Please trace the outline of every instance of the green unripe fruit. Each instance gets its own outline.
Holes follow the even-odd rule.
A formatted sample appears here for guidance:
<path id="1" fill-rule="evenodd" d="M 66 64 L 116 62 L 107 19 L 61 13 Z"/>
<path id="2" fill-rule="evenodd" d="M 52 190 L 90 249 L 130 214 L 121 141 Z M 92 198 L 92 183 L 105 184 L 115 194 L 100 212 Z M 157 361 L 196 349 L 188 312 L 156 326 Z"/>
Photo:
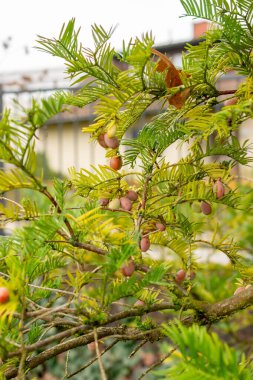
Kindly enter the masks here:
<path id="1" fill-rule="evenodd" d="M 199 202 L 193 202 L 191 206 L 193 212 L 197 213 L 201 213 L 202 212 L 201 207 Z"/>
<path id="2" fill-rule="evenodd" d="M 108 127 L 107 133 L 107 135 L 111 140 L 114 136 L 115 138 L 116 132 L 116 125 L 113 125 L 109 128 Z"/>
<path id="3" fill-rule="evenodd" d="M 120 207 L 120 200 L 117 198 L 113 199 L 112 199 L 109 204 L 108 207 L 113 210 L 115 209 L 119 209 Z"/>

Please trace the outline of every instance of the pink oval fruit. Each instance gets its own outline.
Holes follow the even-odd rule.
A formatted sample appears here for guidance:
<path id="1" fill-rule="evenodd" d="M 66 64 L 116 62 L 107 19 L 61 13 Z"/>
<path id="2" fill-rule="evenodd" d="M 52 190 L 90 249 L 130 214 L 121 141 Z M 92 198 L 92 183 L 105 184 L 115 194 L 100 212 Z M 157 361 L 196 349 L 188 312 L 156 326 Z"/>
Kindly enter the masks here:
<path id="1" fill-rule="evenodd" d="M 104 141 L 106 145 L 110 148 L 115 149 L 119 147 L 119 140 L 115 137 L 110 138 L 106 133 L 104 136 Z"/>
<path id="2" fill-rule="evenodd" d="M 213 191 L 217 199 L 219 199 L 223 197 L 225 193 L 225 188 L 220 178 L 219 178 L 215 183 L 213 186 Z"/>
<path id="3" fill-rule="evenodd" d="M 177 283 L 180 283 L 184 281 L 186 276 L 186 272 L 182 269 L 180 270 L 176 273 L 175 280 Z"/>
<path id="4" fill-rule="evenodd" d="M 165 231 L 166 230 L 166 226 L 163 224 L 159 222 L 157 222 L 156 225 L 156 229 L 157 229 L 161 231 Z"/>
<path id="5" fill-rule="evenodd" d="M 201 204 L 201 209 L 203 214 L 208 215 L 212 212 L 212 209 L 210 204 L 205 201 L 202 201 Z"/>
<path id="6" fill-rule="evenodd" d="M 154 354 L 150 352 L 142 352 L 142 359 L 144 366 L 149 367 L 153 365 L 156 361 L 157 359 L 155 355 L 156 354 Z"/>
<path id="7" fill-rule="evenodd" d="M 135 191 L 131 190 L 129 190 L 126 195 L 126 197 L 132 201 L 136 201 L 138 199 L 138 195 Z"/>
<path id="8" fill-rule="evenodd" d="M 243 286 L 241 287 L 239 287 L 235 290 L 234 295 L 236 295 L 240 293 L 245 290 L 245 287 Z"/>
<path id="9" fill-rule="evenodd" d="M 100 146 L 102 146 L 104 148 L 108 148 L 107 144 L 106 144 L 104 139 L 105 135 L 106 134 L 103 134 L 99 135 L 97 140 Z"/>
<path id="10" fill-rule="evenodd" d="M 92 352 L 96 351 L 96 346 L 95 342 L 90 342 L 87 346 L 89 351 Z"/>
<path id="11" fill-rule="evenodd" d="M 110 167 L 115 170 L 116 170 L 116 171 L 121 169 L 122 165 L 122 160 L 120 156 L 114 156 L 116 157 L 112 157 L 110 160 Z"/>
<path id="12" fill-rule="evenodd" d="M 137 300 L 134 304 L 134 306 L 141 307 L 141 306 L 145 306 L 145 302 L 141 300 Z"/>
<path id="13" fill-rule="evenodd" d="M 224 106 L 230 106 L 236 104 L 238 100 L 235 96 L 234 98 L 228 99 L 224 101 Z"/>
<path id="14" fill-rule="evenodd" d="M 9 301 L 9 290 L 5 287 L 0 287 L 0 304 L 3 304 Z"/>
<path id="15" fill-rule="evenodd" d="M 122 266 L 121 270 L 122 274 L 126 277 L 130 277 L 134 272 L 135 271 L 135 267 L 134 260 L 133 262 L 132 260 L 128 262 L 128 264 Z"/>
<path id="16" fill-rule="evenodd" d="M 150 241 L 148 236 L 146 236 L 142 238 L 139 245 L 142 252 L 144 252 L 148 251 L 148 250 L 150 247 Z"/>
<path id="17" fill-rule="evenodd" d="M 132 204 L 131 200 L 126 197 L 122 197 L 120 198 L 120 202 L 122 209 L 123 209 L 127 211 L 130 211 L 132 208 Z"/>
<path id="18" fill-rule="evenodd" d="M 109 202 L 109 199 L 107 198 L 100 198 L 99 201 L 100 205 L 103 206 L 107 206 Z"/>

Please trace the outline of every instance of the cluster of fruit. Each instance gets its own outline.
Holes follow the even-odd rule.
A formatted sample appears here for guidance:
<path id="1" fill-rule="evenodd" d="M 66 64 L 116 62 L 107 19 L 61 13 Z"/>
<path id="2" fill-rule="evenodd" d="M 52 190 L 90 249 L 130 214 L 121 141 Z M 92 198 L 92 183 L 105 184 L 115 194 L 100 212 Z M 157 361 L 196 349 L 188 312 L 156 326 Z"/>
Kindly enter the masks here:
<path id="1" fill-rule="evenodd" d="M 221 178 L 218 178 L 218 179 L 213 186 L 214 195 L 215 194 L 217 199 L 219 199 L 223 197 L 225 193 L 225 188 L 221 180 Z M 212 211 L 211 205 L 208 202 L 204 201 L 202 201 L 201 204 L 201 209 L 204 215 L 209 215 Z M 224 106 L 228 106 L 235 105 L 237 102 L 238 100 L 235 96 L 234 98 L 228 99 L 224 101 Z"/>
<path id="2" fill-rule="evenodd" d="M 222 182 L 221 178 L 218 178 L 216 182 L 214 183 L 213 187 L 213 191 L 217 199 L 219 199 L 223 197 L 225 193 L 225 187 L 223 183 Z M 206 201 L 202 201 L 200 206 L 203 214 L 207 215 L 211 214 L 212 210 L 212 209 L 211 205 L 207 202 Z"/>
<path id="3" fill-rule="evenodd" d="M 110 201 L 108 198 L 101 198 L 100 203 L 102 207 L 108 207 L 113 210 L 122 209 L 126 211 L 132 211 L 132 203 L 138 200 L 138 194 L 133 190 L 129 190 L 122 198 L 115 198 Z M 116 128 L 114 124 L 108 129 L 106 133 L 100 134 L 98 138 L 98 143 L 104 148 L 118 149 L 119 145 L 119 141 L 116 136 Z M 217 200 L 220 199 L 225 195 L 225 187 L 220 177 L 218 178 L 213 185 L 213 192 Z M 150 231 L 143 231 L 142 236 L 139 242 L 139 247 L 142 252 L 148 252 L 151 243 L 148 235 Z M 135 263 L 132 259 L 122 266 L 121 271 L 124 277 L 131 277 L 135 270 Z M 122 160 L 120 155 L 116 155 L 110 159 L 110 167 L 115 170 L 120 170 L 122 166 Z M 174 279 L 177 284 L 180 284 L 187 279 L 187 273 L 184 269 L 180 269 L 175 275 Z M 200 211 L 205 215 L 211 214 L 212 210 L 211 204 L 203 200 L 200 204 Z M 165 231 L 167 226 L 158 220 L 153 227 L 151 232 L 158 231 Z M 138 300 L 134 306 L 143 306 L 145 305 L 143 301 Z M 195 272 L 191 271 L 189 275 L 189 279 L 193 280 L 195 276 Z M 228 102 L 225 105 L 235 104 L 232 102 Z"/>
<path id="4" fill-rule="evenodd" d="M 123 265 L 121 269 L 122 274 L 126 277 L 129 277 L 134 273 L 135 269 L 135 264 L 133 260 L 130 260 L 127 264 Z M 143 235 L 145 236 L 142 236 L 139 242 L 139 246 L 142 252 L 147 252 L 150 247 L 151 242 L 150 241 L 149 236 Z M 166 230 L 166 226 L 160 222 L 156 222 L 155 227 L 156 225 L 156 230 L 154 231 L 164 231 Z"/>
<path id="5" fill-rule="evenodd" d="M 121 273 L 122 273 L 124 277 L 131 277 L 135 271 L 135 264 L 133 260 L 131 258 L 126 264 L 121 267 Z M 181 284 L 185 279 L 186 281 L 187 273 L 184 269 L 180 269 L 176 274 L 174 278 L 174 279 L 177 284 Z M 193 280 L 195 278 L 196 274 L 194 271 L 190 271 L 189 278 L 191 280 Z M 137 301 L 134 306 L 139 306 L 144 305 L 144 302 L 142 301 L 139 302 Z"/>
<path id="6" fill-rule="evenodd" d="M 132 207 L 132 202 L 133 202 L 137 201 L 138 197 L 138 193 L 133 190 L 129 190 L 125 195 L 125 196 L 119 198 L 115 198 L 110 201 L 108 198 L 100 198 L 99 201 L 101 206 L 104 207 L 108 206 L 110 209 L 115 210 L 120 208 L 126 211 L 131 211 Z"/>
<path id="7" fill-rule="evenodd" d="M 117 137 L 115 136 L 116 134 L 116 126 L 114 125 L 109 129 L 108 129 L 107 133 L 100 134 L 97 141 L 103 148 L 108 149 L 106 148 L 117 149 L 119 146 L 119 141 Z M 116 155 L 110 159 L 110 167 L 116 171 L 121 169 L 122 165 L 122 159 L 120 155 Z"/>
<path id="8" fill-rule="evenodd" d="M 147 252 L 150 247 L 150 241 L 149 237 L 144 229 L 143 233 L 144 233 L 139 243 L 139 246 L 142 252 Z M 162 223 L 159 221 L 158 220 L 155 224 L 154 228 L 152 228 L 151 233 L 160 231 L 162 232 L 166 230 L 166 225 Z"/>

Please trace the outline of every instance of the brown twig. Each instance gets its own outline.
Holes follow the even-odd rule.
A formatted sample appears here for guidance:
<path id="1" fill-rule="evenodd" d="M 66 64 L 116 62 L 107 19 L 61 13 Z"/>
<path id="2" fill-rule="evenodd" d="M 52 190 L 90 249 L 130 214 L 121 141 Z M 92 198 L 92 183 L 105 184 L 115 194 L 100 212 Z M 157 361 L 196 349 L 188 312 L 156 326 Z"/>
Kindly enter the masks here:
<path id="1" fill-rule="evenodd" d="M 78 247 L 89 251 L 94 252 L 100 255 L 104 255 L 107 254 L 107 251 L 92 245 L 93 244 L 85 243 L 84 243 L 76 241 L 77 242 L 69 243 L 72 244 L 74 247 Z"/>
<path id="2" fill-rule="evenodd" d="M 20 324 L 21 344 L 21 352 L 22 352 L 20 361 L 19 363 L 17 380 L 23 380 L 24 378 L 24 373 L 26 357 L 27 353 L 25 345 L 25 339 L 23 329 L 25 319 L 26 309 L 26 299 L 24 293 L 24 288 L 23 286 L 22 304 L 22 308 Z"/>
<path id="3" fill-rule="evenodd" d="M 163 363 L 167 358 L 171 356 L 173 352 L 177 349 L 177 347 L 173 347 L 175 348 L 171 349 L 169 353 L 161 358 L 161 359 L 153 364 L 139 376 L 137 380 L 141 380 L 142 379 L 151 371 L 155 368 Z"/>
<path id="4" fill-rule="evenodd" d="M 67 351 L 81 346 L 86 345 L 94 340 L 94 332 L 89 333 L 56 345 L 53 347 L 46 350 L 34 357 L 26 361 L 26 368 L 31 369 L 36 368 L 36 367 L 59 354 Z M 137 330 L 135 329 L 126 330 L 126 327 L 104 327 L 97 330 L 97 335 L 98 339 L 100 339 L 109 336 L 114 336 L 117 334 L 120 336 L 124 334 L 126 331 L 129 332 L 129 336 L 138 337 Z M 8 370 L 5 374 L 6 379 L 10 379 L 16 377 L 18 372 L 18 368 L 13 368 Z"/>
<path id="5" fill-rule="evenodd" d="M 226 95 L 233 94 L 238 90 L 236 89 L 232 90 L 224 90 L 218 91 L 218 96 L 222 95 Z"/>
<path id="6" fill-rule="evenodd" d="M 96 355 L 95 358 L 92 359 L 86 364 L 82 367 L 80 368 L 76 371 L 68 375 L 67 378 L 70 378 L 75 375 L 81 372 L 87 368 L 91 365 L 96 361 L 98 360 L 98 357 Z M 102 356 L 109 350 L 117 343 L 120 341 L 117 339 L 115 340 L 101 352 L 100 351 L 100 356 Z"/>
<path id="7" fill-rule="evenodd" d="M 45 188 L 44 187 L 41 191 L 51 202 L 55 207 L 58 213 L 61 214 L 62 214 L 62 211 L 58 203 L 54 198 L 50 192 Z M 73 239 L 75 235 L 71 225 L 70 224 L 69 220 L 65 217 L 64 220 L 64 222 L 69 231 L 70 234 Z"/>
<path id="8" fill-rule="evenodd" d="M 202 313 L 195 316 L 194 315 L 190 315 L 183 318 L 182 323 L 189 325 L 195 322 L 197 322 L 202 325 L 208 325 L 228 317 L 236 312 L 253 305 L 253 285 L 238 294 L 214 304 L 210 305 L 202 302 L 198 305 Z M 152 341 L 161 339 L 164 335 L 159 328 L 141 332 L 136 328 L 128 328 L 124 326 L 114 326 L 112 327 L 99 327 L 97 330 L 97 338 L 100 339 L 107 337 L 113 337 L 119 340 L 148 340 Z M 67 351 L 80 346 L 86 345 L 94 340 L 94 332 L 88 332 L 88 333 L 59 344 L 40 353 L 25 362 L 27 369 L 32 369 L 63 352 Z M 128 313 L 124 311 L 108 318 L 105 324 L 128 317 L 128 316 L 141 315 L 153 311 L 165 309 L 159 304 L 146 308 L 139 308 L 128 310 Z M 84 332 L 90 328 L 82 325 L 77 327 L 76 330 L 72 329 L 72 333 L 66 332 L 60 333 L 67 337 L 72 336 L 75 331 Z M 17 367 L 9 370 L 5 373 L 6 379 L 10 379 L 17 376 L 18 371 Z M 34 343 L 33 348 L 40 346 Z M 10 355 L 13 356 L 20 356 L 20 350 L 18 350 L 19 355 Z M 26 347 L 27 353 L 29 350 L 29 346 Z M 135 313 L 139 311 L 139 315 Z"/>
<path id="9" fill-rule="evenodd" d="M 95 327 L 94 329 L 94 333 L 95 345 L 97 358 L 102 380 L 107 380 L 107 378 L 105 370 L 102 362 L 101 355 L 99 348 L 98 341 L 97 329 Z"/>
<path id="10" fill-rule="evenodd" d="M 91 244 L 77 241 L 72 241 L 67 238 L 66 240 L 46 240 L 47 243 L 55 243 L 64 244 L 68 244 L 74 247 L 76 247 L 90 251 L 96 253 L 100 255 L 104 255 L 108 252 Z"/>
<path id="11" fill-rule="evenodd" d="M 164 303 L 154 304 L 150 308 L 144 307 L 137 307 L 133 309 L 123 311 L 113 315 L 109 317 L 103 324 L 104 325 L 110 324 L 130 317 L 141 316 L 151 312 L 169 309 L 174 309 L 175 307 L 172 303 L 166 302 L 162 302 Z M 81 325 L 77 326 L 44 339 L 44 340 L 40 341 L 26 347 L 27 352 L 31 352 L 48 345 L 56 341 L 68 338 L 78 333 L 80 334 L 85 332 L 89 332 L 93 326 L 89 325 Z M 21 354 L 21 350 L 16 350 L 16 351 L 9 353 L 8 356 L 10 358 L 15 356 L 19 356 Z M 46 313 L 48 314 L 48 309 L 46 309 Z"/>
<path id="12" fill-rule="evenodd" d="M 140 342 L 134 349 L 130 354 L 128 357 L 131 358 L 138 352 L 136 351 L 140 351 L 138 350 L 143 347 L 147 342 L 147 340 L 144 340 Z"/>
<path id="13" fill-rule="evenodd" d="M 143 192 L 142 201 L 139 208 L 139 215 L 137 220 L 136 227 L 137 231 L 141 230 L 140 229 L 141 223 L 143 218 L 142 214 L 145 210 L 147 198 L 147 194 L 148 184 L 151 178 L 151 176 L 149 175 L 147 175 L 144 183 Z"/>
<path id="14" fill-rule="evenodd" d="M 131 215 L 134 214 L 130 211 L 126 210 L 119 208 L 121 209 L 116 208 L 118 209 L 114 209 L 107 207 L 102 207 L 102 210 L 105 210 L 113 212 L 122 212 L 127 213 Z"/>

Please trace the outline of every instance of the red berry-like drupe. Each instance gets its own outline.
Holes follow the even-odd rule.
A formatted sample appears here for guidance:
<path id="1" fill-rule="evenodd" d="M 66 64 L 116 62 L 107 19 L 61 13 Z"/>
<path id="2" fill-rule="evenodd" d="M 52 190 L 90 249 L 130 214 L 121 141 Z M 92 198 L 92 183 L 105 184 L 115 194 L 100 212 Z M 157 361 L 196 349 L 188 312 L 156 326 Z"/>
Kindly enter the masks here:
<path id="1" fill-rule="evenodd" d="M 100 134 L 102 135 L 99 135 L 97 140 L 100 146 L 102 146 L 104 148 L 108 148 L 107 144 L 105 142 L 105 138 L 104 140 L 105 134 Z"/>
<path id="2" fill-rule="evenodd" d="M 135 191 L 131 190 L 129 190 L 126 195 L 126 197 L 132 201 L 136 201 L 138 199 L 138 195 Z"/>
<path id="3" fill-rule="evenodd" d="M 133 262 L 132 260 L 128 262 L 128 264 L 122 266 L 121 270 L 122 274 L 126 277 L 130 277 L 134 272 L 135 271 L 135 267 L 134 260 Z"/>
<path id="4" fill-rule="evenodd" d="M 112 169 L 117 170 L 121 169 L 122 165 L 122 160 L 120 156 L 114 156 L 116 157 L 112 157 L 110 160 L 110 166 Z"/>
<path id="5" fill-rule="evenodd" d="M 150 247 L 150 241 L 148 236 L 146 236 L 142 238 L 139 245 L 142 252 L 144 252 L 148 251 L 148 250 Z"/>
<path id="6" fill-rule="evenodd" d="M 115 137 L 110 138 L 106 133 L 104 136 L 104 141 L 107 146 L 108 147 L 114 149 L 118 148 L 119 146 L 119 140 Z"/>
<path id="7" fill-rule="evenodd" d="M 180 270 L 176 273 L 175 280 L 177 283 L 180 283 L 184 281 L 186 277 L 186 272 L 182 269 Z"/>
<path id="8" fill-rule="evenodd" d="M 130 199 L 126 197 L 121 197 L 120 200 L 121 208 L 127 211 L 130 211 L 132 208 L 132 203 Z"/>
<path id="9" fill-rule="evenodd" d="M 208 215 L 212 212 L 212 209 L 210 204 L 204 201 L 202 202 L 201 203 L 201 209 L 203 214 Z"/>
<path id="10" fill-rule="evenodd" d="M 9 301 L 9 290 L 5 287 L 0 287 L 0 304 L 3 304 Z"/>
<path id="11" fill-rule="evenodd" d="M 201 213 L 202 212 L 201 207 L 199 202 L 193 202 L 191 206 L 193 212 L 197 213 Z"/>
<path id="12" fill-rule="evenodd" d="M 157 230 L 164 231 L 166 230 L 166 226 L 163 224 L 159 222 L 157 222 L 156 225 Z"/>

